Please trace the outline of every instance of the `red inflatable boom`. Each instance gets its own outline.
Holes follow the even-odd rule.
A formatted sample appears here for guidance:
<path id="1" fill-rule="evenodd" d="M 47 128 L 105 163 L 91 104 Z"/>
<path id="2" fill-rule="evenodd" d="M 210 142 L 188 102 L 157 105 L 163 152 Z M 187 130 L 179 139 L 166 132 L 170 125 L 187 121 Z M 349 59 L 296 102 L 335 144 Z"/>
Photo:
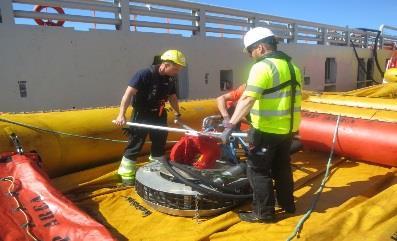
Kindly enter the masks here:
<path id="1" fill-rule="evenodd" d="M 54 240 L 59 241 L 66 240 L 93 241 L 102 240 L 111 241 L 115 240 L 104 226 L 95 221 L 89 216 L 81 211 L 70 201 L 51 185 L 49 179 L 38 166 L 39 160 L 38 155 L 33 153 L 22 155 L 11 153 L 0 154 L 0 240 L 4 241 L 41 240 Z"/>
<path id="2" fill-rule="evenodd" d="M 397 123 L 393 123 L 360 119 L 345 117 L 341 117 L 335 146 L 335 152 L 340 155 L 352 158 L 358 160 L 362 160 L 388 166 L 397 166 Z M 304 148 L 309 149 L 323 151 L 327 151 L 331 150 L 333 134 L 336 124 L 337 116 L 333 115 L 308 112 L 302 112 L 302 120 L 299 132 L 300 138 Z"/>

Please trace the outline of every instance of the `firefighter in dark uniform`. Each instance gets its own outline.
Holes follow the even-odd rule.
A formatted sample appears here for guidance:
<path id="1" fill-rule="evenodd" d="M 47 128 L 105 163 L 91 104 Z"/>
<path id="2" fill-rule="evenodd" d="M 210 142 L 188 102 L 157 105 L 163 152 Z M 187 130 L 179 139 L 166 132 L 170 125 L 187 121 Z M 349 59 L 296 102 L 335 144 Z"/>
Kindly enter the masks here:
<path id="1" fill-rule="evenodd" d="M 138 71 L 129 82 L 128 86 L 122 98 L 120 106 L 120 110 L 115 123 L 121 126 L 126 123 L 125 113 L 130 103 L 132 103 L 133 109 L 132 122 L 163 126 L 167 126 L 167 113 L 164 107 L 168 100 L 174 111 L 175 118 L 180 118 L 179 106 L 176 94 L 176 77 L 182 68 L 186 66 L 185 56 L 179 50 L 168 50 L 161 55 L 161 63 L 142 70 Z M 144 144 L 147 135 L 149 135 L 152 142 L 150 160 L 164 160 L 165 147 L 168 133 L 166 131 L 154 130 L 142 128 L 130 127 L 129 141 L 124 153 L 118 172 L 124 184 L 133 184 L 135 179 L 136 159 Z"/>

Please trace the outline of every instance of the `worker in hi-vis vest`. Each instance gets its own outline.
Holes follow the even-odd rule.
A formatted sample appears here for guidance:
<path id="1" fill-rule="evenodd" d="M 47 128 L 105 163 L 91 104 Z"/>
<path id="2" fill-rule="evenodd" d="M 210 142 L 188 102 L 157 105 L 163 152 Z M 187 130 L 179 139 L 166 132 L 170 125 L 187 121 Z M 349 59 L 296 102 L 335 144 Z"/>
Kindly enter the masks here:
<path id="1" fill-rule="evenodd" d="M 275 212 L 275 198 L 286 213 L 295 213 L 295 207 L 293 193 L 293 180 L 289 152 L 294 133 L 298 131 L 300 120 L 301 86 L 301 73 L 298 67 L 291 62 L 291 58 L 283 52 L 277 50 L 277 41 L 273 33 L 269 28 L 257 27 L 248 31 L 244 37 L 244 44 L 246 52 L 255 60 L 255 64 L 251 67 L 246 88 L 238 102 L 235 111 L 221 136 L 223 142 L 227 142 L 236 124 L 245 116 L 250 113 L 252 127 L 249 133 L 249 153 L 247 161 L 247 176 L 253 191 L 252 212 L 240 214 L 240 220 L 251 222 L 272 222 L 276 221 Z"/>
<path id="2" fill-rule="evenodd" d="M 161 63 L 141 70 L 136 73 L 129 82 L 128 86 L 122 98 L 120 106 L 120 110 L 115 123 L 120 126 L 126 123 L 125 111 L 132 102 L 133 112 L 131 122 L 141 123 L 162 126 L 167 126 L 167 112 L 164 108 L 167 101 L 169 102 L 174 111 L 174 115 L 176 119 L 181 117 L 179 106 L 176 94 L 176 77 L 182 68 L 186 66 L 186 62 L 184 54 L 177 50 L 168 50 L 161 55 Z M 164 160 L 165 148 L 168 132 L 166 131 L 141 128 L 133 127 L 129 127 L 129 142 L 124 152 L 118 172 L 124 184 L 133 184 L 135 180 L 136 163 L 136 159 L 144 144 L 147 135 L 149 134 L 152 143 L 150 160 Z"/>

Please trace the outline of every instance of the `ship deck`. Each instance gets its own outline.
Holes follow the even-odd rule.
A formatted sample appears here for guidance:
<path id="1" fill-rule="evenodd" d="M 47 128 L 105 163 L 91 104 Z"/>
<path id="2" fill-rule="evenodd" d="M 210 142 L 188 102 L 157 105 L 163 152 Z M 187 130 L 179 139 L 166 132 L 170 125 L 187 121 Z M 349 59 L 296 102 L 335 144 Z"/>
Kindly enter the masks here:
<path id="1" fill-rule="evenodd" d="M 53 184 L 64 193 L 82 209 L 108 228 L 118 240 L 181 240 L 185 241 L 196 240 L 223 240 L 227 241 L 240 240 L 273 240 L 286 240 L 293 232 L 295 227 L 312 205 L 315 195 L 323 179 L 329 154 L 317 152 L 302 151 L 293 155 L 293 173 L 295 184 L 295 190 L 294 194 L 297 208 L 296 214 L 285 214 L 278 212 L 277 216 L 278 220 L 273 224 L 253 224 L 240 221 L 238 217 L 237 210 L 250 210 L 249 202 L 223 214 L 208 218 L 197 217 L 191 218 L 172 216 L 155 211 L 138 196 L 133 187 L 124 187 L 118 185 L 114 175 L 119 163 L 117 162 L 53 179 Z M 393 204 L 397 197 L 397 168 L 384 167 L 356 161 L 341 157 L 334 157 L 332 161 L 333 165 L 328 180 L 317 204 L 300 233 L 300 240 L 391 240 L 396 239 L 397 205 Z M 153 213 L 145 217 L 141 211 L 129 203 L 126 197 L 130 197 Z"/>

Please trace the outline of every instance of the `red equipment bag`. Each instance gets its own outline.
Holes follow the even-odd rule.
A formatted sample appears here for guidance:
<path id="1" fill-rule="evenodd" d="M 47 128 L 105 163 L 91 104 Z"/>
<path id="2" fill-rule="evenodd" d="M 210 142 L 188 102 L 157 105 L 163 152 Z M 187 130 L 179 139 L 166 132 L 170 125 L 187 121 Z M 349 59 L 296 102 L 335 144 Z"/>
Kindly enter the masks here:
<path id="1" fill-rule="evenodd" d="M 215 138 L 206 136 L 184 136 L 175 144 L 171 150 L 170 157 L 171 161 L 173 161 L 184 164 L 192 165 L 199 169 L 209 169 L 214 167 L 216 160 L 220 159 L 221 155 L 221 151 L 220 146 Z"/>
<path id="2" fill-rule="evenodd" d="M 35 153 L 22 154 L 8 153 L 0 154 L 0 240 L 5 241 L 33 240 L 50 241 L 82 240 L 86 241 L 91 240 L 115 240 L 104 226 L 94 220 L 89 216 L 81 211 L 69 200 L 60 192 L 50 184 L 50 180 L 40 167 L 40 157 Z"/>

